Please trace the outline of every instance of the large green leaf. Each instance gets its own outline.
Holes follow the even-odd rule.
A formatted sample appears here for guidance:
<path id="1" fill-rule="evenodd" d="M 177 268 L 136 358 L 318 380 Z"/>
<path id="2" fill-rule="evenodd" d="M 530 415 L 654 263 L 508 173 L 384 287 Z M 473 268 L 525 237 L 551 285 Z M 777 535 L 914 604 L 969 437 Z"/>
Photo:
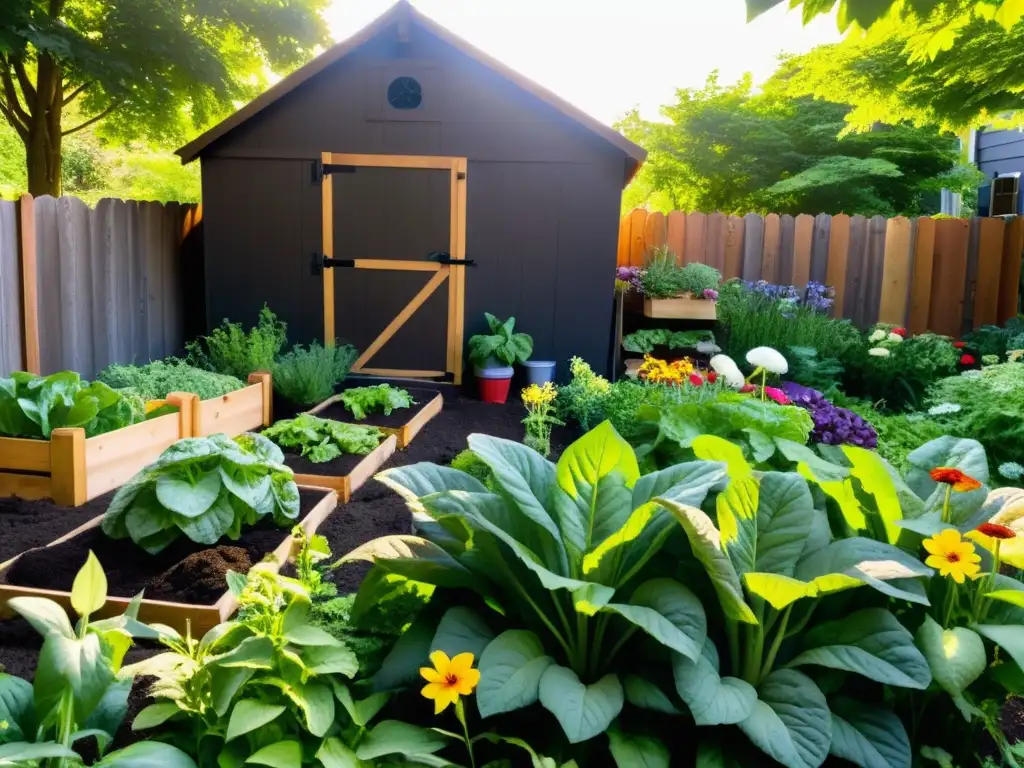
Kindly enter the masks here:
<path id="1" fill-rule="evenodd" d="M 625 733 L 618 728 L 613 726 L 608 731 L 611 752 L 617 768 L 668 768 L 670 763 L 670 755 L 666 746 L 656 738 L 649 736 Z"/>
<path id="2" fill-rule="evenodd" d="M 774 443 L 785 458 L 797 464 L 797 472 L 802 476 L 816 482 L 835 482 L 844 480 L 850 473 L 848 468 L 834 464 L 824 459 L 806 445 L 782 438 L 775 438 Z"/>
<path id="3" fill-rule="evenodd" d="M 930 471 L 937 467 L 955 467 L 982 483 L 987 483 L 989 479 L 989 468 L 984 446 L 975 440 L 950 436 L 944 436 L 927 443 L 908 454 L 907 460 L 911 467 L 907 474 L 907 483 L 920 498 L 928 498 L 939 484 L 930 477 Z"/>
<path id="4" fill-rule="evenodd" d="M 100 638 L 94 634 L 86 634 L 82 639 L 70 639 L 53 633 L 45 639 L 41 650 L 33 685 L 37 714 L 42 716 L 51 711 L 61 699 L 66 689 L 71 692 L 77 722 L 84 722 L 103 698 L 108 686 L 115 680 L 109 659 L 104 654 Z"/>
<path id="5" fill-rule="evenodd" d="M 30 765 L 35 765 L 39 761 L 49 758 L 68 758 L 76 761 L 80 756 L 74 751 L 54 742 L 46 742 L 32 743 L 16 741 L 8 743 L 0 744 L 0 766 L 9 766 L 14 767 Z"/>
<path id="6" fill-rule="evenodd" d="M 702 435 L 693 439 L 691 447 L 698 459 L 726 464 L 728 476 L 734 480 L 739 480 L 752 475 L 753 469 L 747 461 L 740 446 L 723 438 L 713 435 Z"/>
<path id="7" fill-rule="evenodd" d="M 132 724 L 132 730 L 144 730 L 157 727 L 182 712 L 175 701 L 160 701 L 144 707 L 136 716 Z"/>
<path id="8" fill-rule="evenodd" d="M 845 445 L 843 450 L 852 465 L 851 473 L 860 483 L 864 490 L 874 498 L 875 506 L 884 526 L 887 540 L 891 544 L 896 544 L 902 529 L 895 523 L 903 518 L 900 499 L 897 493 L 897 488 L 887 463 L 874 451 L 855 446 Z"/>
<path id="9" fill-rule="evenodd" d="M 739 577 L 721 543 L 721 535 L 708 516 L 700 509 L 666 499 L 658 499 L 658 503 L 665 507 L 681 524 L 688 538 L 694 554 L 707 571 L 718 596 L 722 608 L 728 618 L 756 625 L 757 620 L 750 606 L 746 603 Z"/>
<path id="10" fill-rule="evenodd" d="M 751 714 L 738 725 L 752 742 L 764 752 L 787 768 L 818 768 L 827 758 L 832 738 L 832 721 L 825 697 L 811 679 L 794 670 L 782 669 L 772 673 L 762 682 L 757 691 L 758 699 Z"/>
<path id="11" fill-rule="evenodd" d="M 125 748 L 111 753 L 101 760 L 93 764 L 94 768 L 196 768 L 195 762 L 183 751 L 173 746 L 155 741 L 143 741 L 131 745 Z"/>
<path id="12" fill-rule="evenodd" d="M 881 608 L 868 608 L 853 613 L 839 620 L 817 625 L 803 637 L 804 651 L 791 661 L 788 666 L 814 665 L 853 672 L 880 683 L 920 690 L 926 689 L 932 680 L 927 661 L 915 645 L 913 636 L 889 611 Z"/>
<path id="13" fill-rule="evenodd" d="M 0 673 L 0 721 L 7 723 L 7 729 L 3 732 L 2 741 L 16 741 L 34 737 L 35 721 L 33 706 L 33 691 L 32 684 L 27 681 L 9 674 Z"/>
<path id="14" fill-rule="evenodd" d="M 832 724 L 832 738 L 830 754 L 864 768 L 910 768 L 912 761 L 910 741 L 899 717 L 893 712 L 844 698 L 829 701 Z"/>
<path id="15" fill-rule="evenodd" d="M 396 754 L 410 757 L 434 754 L 446 745 L 446 740 L 433 730 L 394 720 L 387 720 L 379 723 L 367 733 L 357 748 L 357 756 L 362 760 L 371 760 L 388 755 Z"/>
<path id="16" fill-rule="evenodd" d="M 701 601 L 692 591 L 672 579 L 660 578 L 650 580 L 640 585 L 633 594 L 629 604 L 610 603 L 602 610 L 616 613 L 643 630 L 657 641 L 694 661 L 699 657 L 707 635 L 707 621 Z"/>
<path id="17" fill-rule="evenodd" d="M 721 544 L 738 575 L 754 570 L 757 553 L 759 483 L 751 475 L 740 479 L 733 479 L 725 490 L 716 497 L 716 512 Z"/>
<path id="18" fill-rule="evenodd" d="M 624 693 L 618 677 L 612 674 L 607 675 L 591 685 L 584 685 L 572 670 L 557 665 L 547 667 L 541 678 L 539 690 L 539 702 L 556 717 L 570 743 L 580 743 L 605 732 L 621 711 L 624 703 Z"/>
<path id="19" fill-rule="evenodd" d="M 797 566 L 795 577 L 802 581 L 814 581 L 827 591 L 833 591 L 832 584 L 848 579 L 858 580 L 889 596 L 928 605 L 928 601 L 919 593 L 904 589 L 897 582 L 902 579 L 913 579 L 930 576 L 934 573 L 916 558 L 889 544 L 861 537 L 855 537 L 832 542 L 826 547 L 805 557 Z"/>
<path id="20" fill-rule="evenodd" d="M 805 479 L 794 473 L 768 472 L 761 477 L 757 507 L 757 536 L 755 570 L 789 576 L 793 574 L 807 537 L 810 533 L 813 517 L 817 514 Z"/>
<path id="21" fill-rule="evenodd" d="M 554 663 L 554 659 L 545 654 L 540 639 L 533 633 L 526 630 L 507 630 L 490 642 L 479 657 L 480 683 L 476 691 L 477 704 L 482 718 L 526 707 L 538 701 L 540 680 L 546 669 Z"/>
<path id="22" fill-rule="evenodd" d="M 662 689 L 647 679 L 636 675 L 627 675 L 623 682 L 626 700 L 633 706 L 672 715 L 679 715 L 680 711 Z"/>
<path id="23" fill-rule="evenodd" d="M 463 606 L 456 606 L 448 609 L 442 617 L 430 647 L 431 652 L 441 649 L 451 658 L 462 653 L 472 653 L 475 659 L 479 659 L 484 650 L 494 638 L 494 633 L 477 613 Z"/>
<path id="24" fill-rule="evenodd" d="M 274 705 L 254 699 L 243 699 L 238 702 L 233 709 L 228 722 L 225 741 L 230 741 L 265 725 L 275 719 L 287 709 L 282 705 Z"/>
<path id="25" fill-rule="evenodd" d="M 294 704 L 300 708 L 304 716 L 306 727 L 312 735 L 320 737 L 324 735 L 333 723 L 335 711 L 333 691 L 328 684 L 317 682 L 289 684 L 283 691 Z"/>
<path id="26" fill-rule="evenodd" d="M 697 725 L 722 725 L 739 723 L 751 715 L 757 698 L 756 689 L 741 679 L 719 676 L 719 658 L 714 644 L 710 639 L 705 642 L 701 656 L 695 662 L 677 653 L 672 654 L 673 675 L 677 692 L 689 709 Z"/>
<path id="27" fill-rule="evenodd" d="M 430 648 L 436 628 L 432 623 L 421 616 L 402 634 L 385 657 L 381 667 L 372 679 L 375 691 L 389 691 L 406 687 L 419 678 L 418 670 L 424 665 L 429 656 Z"/>
<path id="28" fill-rule="evenodd" d="M 81 616 L 87 616 L 99 610 L 106 603 L 107 589 L 107 580 L 102 567 L 93 552 L 89 551 L 86 562 L 76 576 L 73 583 L 70 599 L 73 609 Z"/>
<path id="29" fill-rule="evenodd" d="M 177 525 L 188 538 L 197 543 L 209 545 L 215 545 L 229 530 L 236 519 L 236 513 L 229 500 L 229 495 L 225 491 L 210 507 L 197 517 L 188 517 L 176 514 L 174 518 Z"/>
<path id="30" fill-rule="evenodd" d="M 447 467 L 425 462 L 387 469 L 375 476 L 376 479 L 401 495 L 416 512 L 419 498 L 437 493 L 458 490 L 476 493 L 484 493 L 488 490 L 479 480 L 461 471 Z"/>
<path id="31" fill-rule="evenodd" d="M 273 768 L 301 768 L 302 760 L 302 746 L 300 742 L 295 740 L 282 740 L 266 746 L 258 750 L 245 760 L 246 764 L 264 765 Z"/>
<path id="32" fill-rule="evenodd" d="M 557 488 L 554 493 L 554 507 L 562 537 L 572 557 L 581 557 L 622 527 L 632 511 L 632 490 L 640 474 L 635 454 L 629 444 L 615 431 L 610 422 L 604 422 L 576 441 L 563 452 L 556 467 Z"/>
<path id="33" fill-rule="evenodd" d="M 958 696 L 979 677 L 984 673 L 987 664 L 984 643 L 977 633 L 965 627 L 957 627 L 945 630 L 929 616 L 926 616 L 916 635 L 916 643 L 928 662 L 935 683 L 953 696 Z"/>
<path id="34" fill-rule="evenodd" d="M 74 640 L 75 634 L 64 610 L 56 603 L 48 599 L 32 597 L 15 597 L 8 600 L 8 606 L 25 620 L 41 635 L 45 638 L 54 635 Z"/>
<path id="35" fill-rule="evenodd" d="M 355 752 L 338 737 L 329 737 L 323 741 L 315 756 L 320 762 L 324 768 L 364 768 L 365 764 L 360 761 Z"/>
<path id="36" fill-rule="evenodd" d="M 359 561 L 374 563 L 387 572 L 395 573 L 416 581 L 448 588 L 467 588 L 476 590 L 483 586 L 479 574 L 474 574 L 442 548 L 431 542 L 416 536 L 400 534 L 374 539 L 352 550 L 337 561 L 335 565 Z"/>
<path id="37" fill-rule="evenodd" d="M 975 628 L 980 634 L 1003 649 L 1018 665 L 1024 664 L 1024 626 L 1017 625 L 1011 626 L 987 625 L 980 625 Z"/>
<path id="38" fill-rule="evenodd" d="M 198 517 L 208 510 L 218 498 L 221 492 L 222 482 L 220 472 L 213 471 L 199 476 L 195 481 L 176 475 L 165 474 L 159 477 L 156 483 L 156 496 L 161 505 L 172 512 L 190 518 Z"/>

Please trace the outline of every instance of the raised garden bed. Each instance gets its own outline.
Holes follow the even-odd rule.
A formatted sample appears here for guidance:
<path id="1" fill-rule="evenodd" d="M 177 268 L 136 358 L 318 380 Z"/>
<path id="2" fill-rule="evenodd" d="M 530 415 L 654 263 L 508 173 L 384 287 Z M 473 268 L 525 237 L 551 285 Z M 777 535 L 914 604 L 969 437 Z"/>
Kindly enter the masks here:
<path id="1" fill-rule="evenodd" d="M 272 409 L 273 395 L 271 373 L 257 372 L 249 375 L 248 380 L 249 386 L 229 393 L 220 397 L 200 401 L 194 411 L 192 436 L 203 437 L 222 432 L 232 437 L 270 425 L 272 421 Z"/>
<path id="2" fill-rule="evenodd" d="M 168 447 L 179 440 L 193 435 L 194 409 L 197 399 L 194 394 L 177 392 L 166 397 L 167 403 L 177 407 L 179 411 L 103 434 L 87 438 L 84 429 L 79 427 L 54 429 L 49 440 L 0 437 L 0 496 L 15 496 L 25 499 L 52 499 L 59 505 L 69 507 L 79 506 L 120 486 L 157 458 Z"/>
<path id="3" fill-rule="evenodd" d="M 295 479 L 298 484 L 330 488 L 336 492 L 340 503 L 347 503 L 355 492 L 374 475 L 395 452 L 397 445 L 397 437 L 391 433 L 369 455 L 343 455 L 329 462 L 315 463 L 295 452 L 285 451 L 285 464 L 295 472 Z"/>
<path id="4" fill-rule="evenodd" d="M 412 407 L 393 410 L 391 414 L 372 413 L 362 420 L 354 419 L 352 413 L 341 403 L 341 394 L 335 395 L 308 411 L 308 413 L 324 418 L 346 423 L 377 427 L 387 434 L 396 435 L 398 449 L 404 450 L 428 422 L 442 412 L 443 398 L 442 394 L 434 390 L 403 387 L 413 399 L 415 403 Z"/>
<path id="5" fill-rule="evenodd" d="M 695 299 L 687 296 L 668 299 L 644 299 L 643 314 L 650 318 L 666 318 L 689 319 L 713 321 L 717 319 L 716 302 L 704 299 Z"/>
<path id="6" fill-rule="evenodd" d="M 231 616 L 237 608 L 237 599 L 226 589 L 224 577 L 228 569 L 246 573 L 252 565 L 271 555 L 279 568 L 291 556 L 294 541 L 289 530 L 280 528 L 267 521 L 244 531 L 239 540 L 223 542 L 210 548 L 181 538 L 158 555 L 150 555 L 129 540 L 111 540 L 98 528 L 102 519 L 100 515 L 45 546 L 23 552 L 0 570 L 0 616 L 11 616 L 7 603 L 10 598 L 22 596 L 45 597 L 54 600 L 70 611 L 70 590 L 76 573 L 92 550 L 98 557 L 107 574 L 109 595 L 106 604 L 94 614 L 98 618 L 119 615 L 124 612 L 133 596 L 145 590 L 138 618 L 145 623 L 163 623 L 184 633 L 189 622 L 193 636 L 199 636 Z M 300 521 L 309 536 L 337 507 L 338 496 L 331 489 L 302 485 L 300 489 Z"/>
<path id="7" fill-rule="evenodd" d="M 104 512 L 115 494 L 111 491 L 76 508 L 59 506 L 50 499 L 27 500 L 12 496 L 0 499 L 0 571 L 10 559 L 31 548 L 43 546 L 83 525 Z"/>

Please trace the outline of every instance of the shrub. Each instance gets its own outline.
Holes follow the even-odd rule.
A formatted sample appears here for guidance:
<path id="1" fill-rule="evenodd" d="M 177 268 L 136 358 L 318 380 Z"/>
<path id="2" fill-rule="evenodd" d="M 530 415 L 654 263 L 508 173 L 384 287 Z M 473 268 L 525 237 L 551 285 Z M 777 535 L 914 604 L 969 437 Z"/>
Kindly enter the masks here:
<path id="1" fill-rule="evenodd" d="M 861 347 L 848 363 L 845 382 L 850 393 L 883 405 L 886 410 L 895 412 L 917 408 L 923 403 L 926 388 L 939 379 L 956 373 L 959 355 L 950 338 L 929 333 L 921 334 L 904 340 L 899 334 L 892 333 L 892 326 L 876 325 L 868 337 L 869 345 Z"/>
<path id="2" fill-rule="evenodd" d="M 665 299 L 677 296 L 682 292 L 681 272 L 675 256 L 665 245 L 648 253 L 643 270 L 639 274 L 639 280 L 642 293 L 645 297 L 653 299 Z"/>
<path id="3" fill-rule="evenodd" d="M 343 381 L 359 354 L 352 345 L 339 345 L 327 348 L 315 341 L 306 348 L 297 343 L 291 350 L 277 358 L 271 367 L 274 390 L 287 400 L 297 405 L 312 405 L 322 402 L 334 394 L 335 385 Z"/>
<path id="4" fill-rule="evenodd" d="M 694 262 L 681 267 L 678 280 L 682 294 L 688 294 L 693 298 L 699 299 L 704 298 L 706 291 L 715 291 L 719 286 L 722 277 L 720 272 L 710 265 Z"/>
<path id="5" fill-rule="evenodd" d="M 594 372 L 590 365 L 579 357 L 573 357 L 570 362 L 571 381 L 560 388 L 557 401 L 559 417 L 563 420 L 573 419 L 586 431 L 605 418 L 605 401 L 612 387 L 608 380 Z"/>
<path id="6" fill-rule="evenodd" d="M 129 389 L 146 400 L 163 400 L 169 393 L 177 391 L 194 393 L 202 399 L 216 398 L 244 387 L 243 381 L 233 376 L 217 373 L 192 366 L 181 360 L 170 358 L 162 361 L 155 361 L 143 366 L 123 365 L 111 365 L 98 374 L 97 379 L 116 389 Z"/>
<path id="7" fill-rule="evenodd" d="M 962 337 L 967 347 L 979 356 L 995 355 L 1004 360 L 1007 352 L 1018 349 L 1024 349 L 1024 317 L 1015 317 L 1007 321 L 1003 327 L 991 325 L 986 325 Z"/>
<path id="8" fill-rule="evenodd" d="M 186 345 L 187 361 L 192 365 L 245 380 L 249 374 L 258 371 L 270 371 L 277 356 L 286 343 L 286 324 L 277 320 L 276 315 L 266 305 L 260 310 L 258 324 L 249 331 L 245 331 L 240 323 L 233 323 L 225 319 L 220 327 L 216 328 L 207 336 Z"/>

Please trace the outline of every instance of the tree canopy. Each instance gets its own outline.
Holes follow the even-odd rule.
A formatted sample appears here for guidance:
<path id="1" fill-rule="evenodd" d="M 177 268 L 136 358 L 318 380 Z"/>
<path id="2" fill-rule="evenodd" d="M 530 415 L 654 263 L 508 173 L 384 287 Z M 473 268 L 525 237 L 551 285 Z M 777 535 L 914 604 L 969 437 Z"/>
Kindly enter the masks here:
<path id="1" fill-rule="evenodd" d="M 26 147 L 28 184 L 31 192 L 59 194 L 62 139 L 103 120 L 103 130 L 120 138 L 146 137 L 166 141 L 179 141 L 190 127 L 201 127 L 224 114 L 238 102 L 249 100 L 264 88 L 270 71 L 288 71 L 308 59 L 328 38 L 326 25 L 320 15 L 330 0 L 47 0 L 6 0 L 0 4 L 0 112 Z M 67 127 L 63 115 L 73 104 L 82 121 Z"/>
<path id="2" fill-rule="evenodd" d="M 850 213 L 891 215 L 917 215 L 930 212 L 929 203 L 943 187 L 966 192 L 978 184 L 978 172 L 960 166 L 957 138 L 930 128 L 896 125 L 841 137 L 850 106 L 807 97 L 791 98 L 773 81 L 756 94 L 749 77 L 734 86 L 722 86 L 713 74 L 702 89 L 678 89 L 676 103 L 662 108 L 666 122 L 645 121 L 634 111 L 620 123 L 619 129 L 650 152 L 648 160 L 626 195 L 626 206 L 647 205 L 660 210 L 684 209 L 709 212 Z"/>

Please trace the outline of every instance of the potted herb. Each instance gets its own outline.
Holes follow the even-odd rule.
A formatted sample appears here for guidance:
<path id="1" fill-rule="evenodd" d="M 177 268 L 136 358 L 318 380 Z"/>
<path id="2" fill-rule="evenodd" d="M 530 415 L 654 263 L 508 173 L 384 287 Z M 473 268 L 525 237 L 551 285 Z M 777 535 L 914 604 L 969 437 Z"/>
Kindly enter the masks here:
<path id="1" fill-rule="evenodd" d="M 639 281 L 644 297 L 644 315 L 653 318 L 680 318 L 704 320 L 716 320 L 715 302 L 718 297 L 717 288 L 721 280 L 721 273 L 709 264 L 693 263 L 680 267 L 673 253 L 664 247 L 653 252 L 648 258 L 645 268 L 639 275 Z"/>
<path id="2" fill-rule="evenodd" d="M 469 340 L 469 357 L 475 368 L 475 372 L 480 383 L 481 399 L 486 402 L 502 404 L 506 402 L 514 370 L 513 366 L 517 363 L 526 363 L 533 351 L 533 340 L 529 335 L 514 332 L 515 318 L 511 317 L 503 322 L 489 313 L 484 313 L 491 333 L 474 335 Z"/>

